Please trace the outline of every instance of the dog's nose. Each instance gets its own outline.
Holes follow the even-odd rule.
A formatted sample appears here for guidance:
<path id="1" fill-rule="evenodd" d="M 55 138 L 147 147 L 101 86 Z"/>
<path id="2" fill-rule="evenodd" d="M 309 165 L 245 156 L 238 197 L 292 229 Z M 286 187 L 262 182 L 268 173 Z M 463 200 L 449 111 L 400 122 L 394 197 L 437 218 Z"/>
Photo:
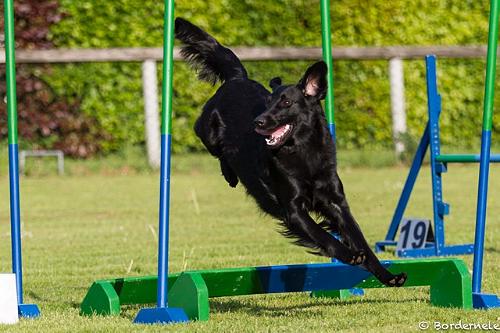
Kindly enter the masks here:
<path id="1" fill-rule="evenodd" d="M 264 118 L 262 117 L 258 117 L 254 120 L 254 124 L 259 127 L 263 127 L 265 124 L 266 123 Z"/>

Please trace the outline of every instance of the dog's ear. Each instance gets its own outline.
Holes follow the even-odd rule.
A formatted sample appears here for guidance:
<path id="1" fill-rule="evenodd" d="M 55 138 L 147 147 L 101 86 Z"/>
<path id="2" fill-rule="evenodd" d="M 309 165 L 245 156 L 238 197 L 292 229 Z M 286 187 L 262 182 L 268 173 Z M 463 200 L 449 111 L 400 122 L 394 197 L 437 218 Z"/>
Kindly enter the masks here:
<path id="1" fill-rule="evenodd" d="M 325 98 L 327 87 L 327 64 L 323 61 L 319 61 L 308 68 L 304 75 L 299 82 L 298 86 L 303 92 L 306 97 L 313 96 L 320 100 Z"/>
<path id="2" fill-rule="evenodd" d="M 269 85 L 273 92 L 280 86 L 281 86 L 282 81 L 280 77 L 275 77 L 270 80 Z"/>

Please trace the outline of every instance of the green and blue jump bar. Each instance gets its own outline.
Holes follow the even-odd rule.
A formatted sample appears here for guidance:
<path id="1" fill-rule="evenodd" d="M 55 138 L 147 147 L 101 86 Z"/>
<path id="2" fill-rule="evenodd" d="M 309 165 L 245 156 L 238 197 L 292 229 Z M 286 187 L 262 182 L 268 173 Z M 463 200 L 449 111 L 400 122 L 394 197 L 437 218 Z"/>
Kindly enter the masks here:
<path id="1" fill-rule="evenodd" d="M 312 295 L 333 295 L 340 290 L 379 288 L 386 288 L 368 272 L 359 267 L 355 267 L 339 263 L 318 263 L 310 264 L 231 268 L 192 271 L 170 274 L 168 278 L 168 291 L 170 305 L 183 309 L 190 320 L 204 321 L 209 319 L 209 299 L 218 297 L 299 292 L 312 292 Z M 471 278 L 468 269 L 464 262 L 458 259 L 439 258 L 435 259 L 419 259 L 391 261 L 381 261 L 382 265 L 394 273 L 404 271 L 409 274 L 405 287 L 429 287 L 430 303 L 434 306 L 467 309 L 472 309 Z M 95 281 L 89 289 L 81 305 L 80 314 L 85 315 L 120 315 L 122 306 L 155 302 L 158 280 L 158 276 L 147 276 L 143 277 L 130 277 Z"/>
<path id="2" fill-rule="evenodd" d="M 38 317 L 40 312 L 37 305 L 33 304 L 24 304 L 23 297 L 22 262 L 21 237 L 20 210 L 20 199 L 19 176 L 17 123 L 16 71 L 15 54 L 14 15 L 13 0 L 4 0 L 5 53 L 6 59 L 7 110 L 8 114 L 8 143 L 9 165 L 10 203 L 11 235 L 12 270 L 16 278 L 18 309 L 19 316 L 24 317 Z"/>

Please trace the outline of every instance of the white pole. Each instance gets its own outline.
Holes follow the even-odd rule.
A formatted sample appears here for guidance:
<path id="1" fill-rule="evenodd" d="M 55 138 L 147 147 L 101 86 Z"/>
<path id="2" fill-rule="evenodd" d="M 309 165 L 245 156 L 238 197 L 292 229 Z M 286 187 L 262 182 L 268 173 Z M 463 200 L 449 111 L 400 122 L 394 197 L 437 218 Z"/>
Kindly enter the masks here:
<path id="1" fill-rule="evenodd" d="M 158 168 L 160 164 L 160 128 L 159 117 L 158 100 L 157 77 L 157 68 L 155 60 L 144 60 L 142 67 L 143 93 L 144 99 L 145 125 L 145 135 L 149 165 L 154 168 Z"/>
<path id="2" fill-rule="evenodd" d="M 390 87 L 391 102 L 392 122 L 392 127 L 395 149 L 396 154 L 399 156 L 405 149 L 405 145 L 401 138 L 401 135 L 406 133 L 407 129 L 406 120 L 404 86 L 403 61 L 399 58 L 391 58 L 389 61 Z"/>

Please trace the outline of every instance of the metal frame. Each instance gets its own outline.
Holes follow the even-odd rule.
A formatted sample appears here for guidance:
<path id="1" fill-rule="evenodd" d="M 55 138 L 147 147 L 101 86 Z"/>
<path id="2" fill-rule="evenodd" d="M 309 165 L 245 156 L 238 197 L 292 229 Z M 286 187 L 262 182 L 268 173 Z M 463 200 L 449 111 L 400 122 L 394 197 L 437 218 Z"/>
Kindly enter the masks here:
<path id="1" fill-rule="evenodd" d="M 59 175 L 64 175 L 64 152 L 60 150 L 22 150 L 19 154 L 19 173 L 24 174 L 26 170 L 26 161 L 27 157 L 56 157 L 57 161 L 57 170 Z"/>
<path id="2" fill-rule="evenodd" d="M 447 162 L 443 162 L 439 159 L 449 155 L 441 155 L 440 148 L 439 117 L 441 113 L 441 97 L 438 91 L 437 83 L 436 64 L 436 58 L 433 54 L 425 57 L 426 63 L 426 74 L 428 105 L 428 121 L 418 147 L 404 187 L 384 241 L 377 242 L 375 248 L 376 252 L 384 251 L 386 246 L 394 246 L 398 243 L 395 239 L 397 231 L 402 220 L 420 169 L 422 165 L 428 147 L 430 152 L 431 177 L 432 181 L 432 191 L 434 226 L 434 241 L 426 243 L 426 247 L 422 249 L 407 249 L 399 250 L 396 254 L 400 257 L 416 257 L 471 254 L 475 244 L 446 245 L 445 240 L 444 217 L 449 214 L 450 206 L 443 201 L 442 190 L 442 174 L 447 171 Z M 463 157 L 468 155 L 454 155 Z M 456 161 L 461 160 L 457 158 Z"/>
<path id="3" fill-rule="evenodd" d="M 435 235 L 435 241 L 426 244 L 426 248 L 396 251 L 399 257 L 411 257 L 474 254 L 472 287 L 473 307 L 486 309 L 500 307 L 500 300 L 497 295 L 481 293 L 481 289 L 486 221 L 489 166 L 490 162 L 500 162 L 500 155 L 494 155 L 490 154 L 496 67 L 498 36 L 498 23 L 500 8 L 500 0 L 490 0 L 490 11 L 487 60 L 482 132 L 481 141 L 481 155 L 468 155 L 464 154 L 440 155 L 439 124 L 439 117 L 441 110 L 441 98 L 438 92 L 437 87 L 435 56 L 426 56 L 427 82 L 427 88 L 429 119 L 412 164 L 411 168 L 384 241 L 377 242 L 375 247 L 376 253 L 385 250 L 386 246 L 396 245 L 395 236 L 409 199 L 426 151 L 430 145 L 430 149 Z M 476 216 L 475 237 L 474 244 L 466 244 L 450 246 L 445 246 L 444 216 L 449 214 L 449 205 L 443 202 L 441 175 L 447 171 L 447 163 L 476 163 L 480 162 Z"/>

